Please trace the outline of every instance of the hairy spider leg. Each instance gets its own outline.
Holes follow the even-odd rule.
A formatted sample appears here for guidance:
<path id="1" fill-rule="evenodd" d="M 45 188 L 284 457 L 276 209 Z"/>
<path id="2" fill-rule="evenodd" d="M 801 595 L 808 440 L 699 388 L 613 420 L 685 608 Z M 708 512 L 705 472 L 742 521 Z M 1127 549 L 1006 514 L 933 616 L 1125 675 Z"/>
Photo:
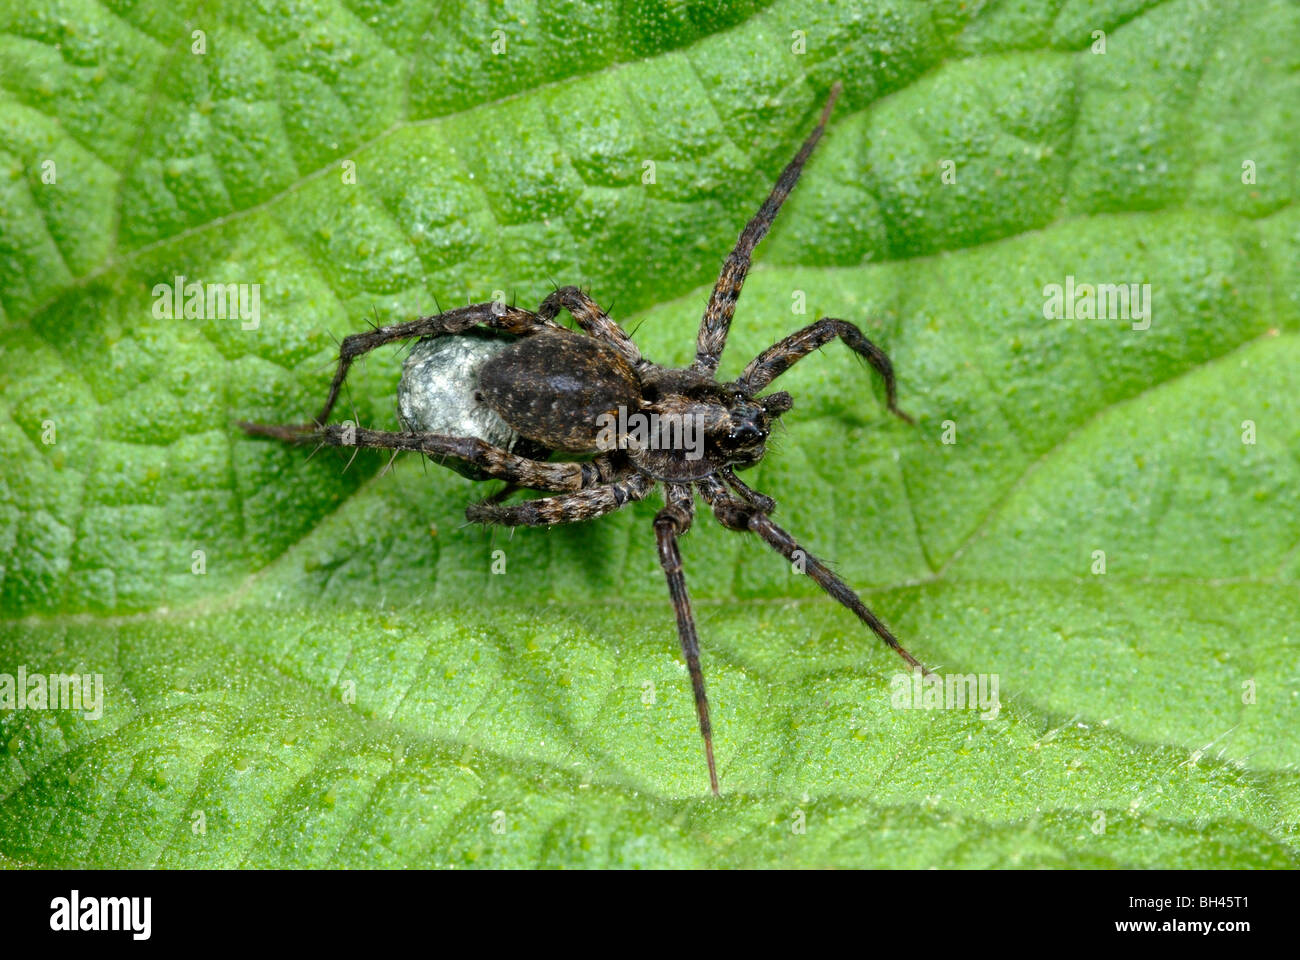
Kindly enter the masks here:
<path id="1" fill-rule="evenodd" d="M 430 433 L 380 431 L 343 424 L 332 424 L 304 431 L 292 426 L 260 426 L 259 433 L 298 444 L 317 443 L 330 446 L 385 449 L 421 453 L 435 460 L 451 457 L 481 468 L 492 477 L 523 486 L 544 491 L 575 492 L 601 484 L 605 471 L 595 461 L 579 462 L 543 462 L 516 455 L 477 438 L 448 436 Z"/>
<path id="2" fill-rule="evenodd" d="M 751 488 L 742 481 L 731 467 L 727 466 L 719 470 L 717 475 L 751 505 L 762 512 L 771 514 L 776 508 L 776 503 L 774 499 Z"/>
<path id="3" fill-rule="evenodd" d="M 919 668 L 926 674 L 930 673 L 917 659 L 906 650 L 888 628 L 861 600 L 853 590 L 821 561 L 802 548 L 790 534 L 774 523 L 766 513 L 731 495 L 717 479 L 711 477 L 697 484 L 702 496 L 710 505 L 720 523 L 729 529 L 755 533 L 792 563 L 796 563 L 829 595 L 852 612 L 912 667 Z"/>
<path id="4" fill-rule="evenodd" d="M 491 301 L 453 309 L 433 316 L 427 316 L 350 335 L 344 338 L 340 346 L 339 360 L 324 406 L 311 423 L 279 426 L 242 422 L 238 425 L 250 434 L 289 439 L 289 433 L 312 431 L 324 425 L 334 406 L 350 367 L 355 358 L 385 344 L 401 340 L 437 335 L 461 333 L 479 324 L 513 334 L 528 335 L 542 328 L 558 329 L 559 325 L 532 312 Z"/>
<path id="5" fill-rule="evenodd" d="M 885 352 L 866 338 L 859 328 L 850 322 L 834 318 L 823 318 L 788 336 L 762 352 L 747 365 L 738 382 L 752 393 L 760 392 L 797 362 L 838 337 L 857 354 L 865 358 L 884 379 L 888 409 L 905 422 L 914 423 L 913 419 L 896 405 L 896 384 L 892 363 Z"/>
<path id="6" fill-rule="evenodd" d="M 556 290 L 545 298 L 537 310 L 537 315 L 546 320 L 554 320 L 561 308 L 568 310 L 578 324 L 588 335 L 605 342 L 623 356 L 633 368 L 642 363 L 642 355 L 625 331 L 608 316 L 591 297 L 575 286 L 569 285 Z"/>
<path id="7" fill-rule="evenodd" d="M 611 513 L 631 502 L 644 499 L 658 482 L 642 474 L 630 474 L 620 479 L 587 487 L 576 492 L 525 501 L 509 505 L 499 505 L 487 500 L 469 504 L 466 509 L 466 517 L 471 522 L 509 526 L 546 526 L 583 521 Z"/>
<path id="8" fill-rule="evenodd" d="M 753 250 L 766 234 L 785 200 L 800 176 L 802 169 L 820 138 L 841 90 L 841 83 L 835 82 L 818 124 L 791 162 L 784 169 L 768 197 L 742 231 L 734 248 L 725 261 L 709 300 L 697 336 L 697 347 L 693 368 L 711 376 L 716 372 L 725 344 L 737 301 L 751 262 Z"/>
<path id="9" fill-rule="evenodd" d="M 664 494 L 668 504 L 655 516 L 654 524 L 660 561 L 666 577 L 676 617 L 681 646 L 691 679 L 700 731 L 704 742 L 711 788 L 714 795 L 720 795 L 713 749 L 709 706 L 701 667 L 699 642 L 685 582 L 677 538 L 689 530 L 694 514 L 691 487 L 671 483 Z M 586 520 L 613 512 L 630 502 L 643 499 L 658 482 L 641 474 L 632 474 L 624 480 L 570 494 L 533 500 L 509 506 L 500 506 L 486 501 L 469 505 L 466 517 L 475 522 L 508 525 L 544 526 Z"/>
<path id="10" fill-rule="evenodd" d="M 681 648 L 691 679 L 699 727 L 703 739 L 712 793 L 716 796 L 720 795 L 713 748 L 709 706 L 700 659 L 700 645 L 684 574 L 677 540 L 690 529 L 694 515 L 693 495 L 690 486 L 671 484 L 666 487 L 666 506 L 655 516 L 654 525 L 660 562 L 666 578 L 675 615 Z"/>

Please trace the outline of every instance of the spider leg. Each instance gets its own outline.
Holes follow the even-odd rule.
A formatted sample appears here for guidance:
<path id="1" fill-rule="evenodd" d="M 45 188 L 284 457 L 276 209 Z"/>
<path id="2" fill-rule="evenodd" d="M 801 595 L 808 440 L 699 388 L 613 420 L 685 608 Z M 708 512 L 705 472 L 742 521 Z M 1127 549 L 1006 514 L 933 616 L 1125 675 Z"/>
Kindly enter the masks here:
<path id="1" fill-rule="evenodd" d="M 761 512 L 769 514 L 775 511 L 776 503 L 771 497 L 754 490 L 744 483 L 736 474 L 730 466 L 720 469 L 717 475 L 746 501 Z"/>
<path id="2" fill-rule="evenodd" d="M 884 379 L 888 409 L 905 422 L 914 423 L 912 418 L 896 405 L 896 381 L 891 361 L 885 352 L 866 338 L 858 327 L 846 321 L 833 318 L 824 318 L 790 335 L 762 352 L 747 365 L 738 382 L 754 394 L 761 391 L 797 362 L 836 338 L 840 338 L 856 353 L 865 358 Z"/>
<path id="3" fill-rule="evenodd" d="M 645 499 L 657 481 L 640 474 L 632 474 L 621 479 L 555 496 L 525 501 L 510 505 L 499 505 L 486 501 L 469 504 L 466 509 L 466 517 L 470 522 L 511 526 L 548 526 L 582 521 L 602 516 L 615 511 L 630 502 Z M 543 466 L 584 466 L 584 464 L 547 464 Z"/>
<path id="4" fill-rule="evenodd" d="M 818 124 L 791 162 L 783 170 L 770 194 L 740 234 L 736 245 L 725 261 L 709 300 L 697 336 L 697 348 L 693 368 L 711 376 L 715 373 L 725 345 L 734 310 L 750 265 L 753 250 L 767 233 L 781 206 L 795 185 L 807 160 L 822 135 L 842 86 L 837 82 L 832 88 Z"/>
<path id="5" fill-rule="evenodd" d="M 581 490 L 601 482 L 602 470 L 595 462 L 542 462 L 516 455 L 477 438 L 455 437 L 429 433 L 379 431 L 345 424 L 329 424 L 306 432 L 292 426 L 245 425 L 252 432 L 300 444 L 315 443 L 331 446 L 386 449 L 422 453 L 436 461 L 451 457 L 479 467 L 492 477 L 533 489 L 570 492 Z"/>
<path id="6" fill-rule="evenodd" d="M 700 660 L 700 646 L 683 571 L 677 539 L 689 530 L 694 516 L 693 496 L 690 486 L 671 484 L 666 487 L 666 506 L 655 516 L 654 525 L 660 562 L 665 574 L 676 617 L 679 639 L 692 683 L 699 727 L 704 743 L 711 788 L 714 795 L 720 795 L 713 750 L 709 705 Z"/>
<path id="7" fill-rule="evenodd" d="M 444 334 L 460 333 L 480 324 L 498 330 L 519 335 L 528 335 L 543 327 L 554 327 L 558 325 L 529 311 L 503 305 L 494 301 L 465 306 L 437 314 L 356 333 L 345 337 L 340 345 L 338 365 L 324 405 L 311 423 L 273 428 L 241 422 L 241 426 L 249 433 L 289 439 L 282 431 L 289 430 L 301 432 L 310 431 L 325 423 L 333 408 L 350 367 L 355 358 L 378 347 L 395 341 Z"/>
<path id="8" fill-rule="evenodd" d="M 605 342 L 614 348 L 635 368 L 642 360 L 641 353 L 623 329 L 617 324 L 585 293 L 575 286 L 570 285 L 555 290 L 545 298 L 537 310 L 537 316 L 547 321 L 553 321 L 562 308 L 568 310 L 582 329 L 589 335 Z"/>
<path id="9" fill-rule="evenodd" d="M 929 671 L 899 643 L 887 626 L 865 605 L 853 590 L 821 561 L 803 549 L 791 535 L 774 523 L 766 513 L 730 495 L 719 480 L 708 478 L 698 483 L 701 494 L 710 505 L 720 523 L 730 529 L 755 533 L 792 563 L 798 563 L 827 594 L 851 611 L 912 667 L 919 668 L 928 675 Z"/>

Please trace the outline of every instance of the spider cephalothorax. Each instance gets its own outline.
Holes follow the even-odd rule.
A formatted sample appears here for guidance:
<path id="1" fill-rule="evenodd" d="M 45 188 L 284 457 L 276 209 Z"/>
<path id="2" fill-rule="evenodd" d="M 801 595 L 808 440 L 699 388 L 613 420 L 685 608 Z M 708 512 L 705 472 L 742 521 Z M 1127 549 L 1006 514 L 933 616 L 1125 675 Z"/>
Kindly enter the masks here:
<path id="1" fill-rule="evenodd" d="M 664 486 L 665 505 L 653 520 L 659 555 L 675 610 L 680 642 L 691 676 L 713 793 L 718 793 L 707 698 L 699 658 L 699 645 L 677 542 L 693 523 L 696 496 L 704 500 L 724 527 L 755 533 L 854 613 L 913 667 L 921 666 L 841 579 L 770 519 L 776 502 L 745 485 L 734 472 L 761 461 L 773 423 L 794 405 L 788 392 L 763 392 L 794 363 L 837 337 L 866 360 L 884 379 L 888 410 L 911 423 L 896 404 L 894 374 L 888 357 L 850 322 L 825 317 L 760 352 L 733 383 L 714 378 L 753 249 L 766 233 L 822 133 L 840 88 L 836 83 L 816 127 L 740 237 L 724 264 L 699 328 L 695 360 L 688 368 L 664 368 L 645 359 L 626 333 L 585 294 L 572 285 L 552 292 L 535 312 L 494 302 L 480 303 L 345 337 L 325 405 L 311 424 L 282 426 L 242 423 L 247 432 L 288 440 L 419 452 L 477 479 L 498 478 L 508 483 L 498 495 L 467 507 L 469 520 L 487 524 L 546 526 L 603 516 Z M 405 369 L 398 399 L 405 431 L 389 432 L 326 424 L 353 359 L 385 343 L 419 339 Z M 506 505 L 505 498 L 522 487 L 547 492 L 550 496 Z M 584 332 L 578 333 L 554 322 L 561 309 L 567 310 Z M 551 462 L 554 452 L 586 456 Z"/>

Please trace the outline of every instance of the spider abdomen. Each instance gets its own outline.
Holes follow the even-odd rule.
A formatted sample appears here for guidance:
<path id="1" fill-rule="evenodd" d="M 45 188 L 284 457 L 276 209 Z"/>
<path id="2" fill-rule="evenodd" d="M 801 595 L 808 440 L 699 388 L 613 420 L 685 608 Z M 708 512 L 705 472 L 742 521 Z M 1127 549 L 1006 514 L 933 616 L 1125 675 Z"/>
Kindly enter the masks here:
<path id="1" fill-rule="evenodd" d="M 414 345 L 404 363 L 398 390 L 398 416 L 405 430 L 449 436 L 476 438 L 510 452 L 521 438 L 489 405 L 476 398 L 479 371 L 488 360 L 511 346 L 512 339 L 473 329 L 466 333 L 423 338 Z M 445 465 L 470 479 L 486 479 L 488 475 L 475 466 L 454 459 L 444 460 Z"/>
<path id="2" fill-rule="evenodd" d="M 639 410 L 641 402 L 640 381 L 630 365 L 619 353 L 601 341 L 564 329 L 546 330 L 517 341 L 485 362 L 479 372 L 479 391 L 485 402 L 518 434 L 550 448 L 571 452 L 591 452 L 598 449 L 601 432 L 608 422 L 606 416 L 617 418 L 620 406 L 626 411 Z"/>

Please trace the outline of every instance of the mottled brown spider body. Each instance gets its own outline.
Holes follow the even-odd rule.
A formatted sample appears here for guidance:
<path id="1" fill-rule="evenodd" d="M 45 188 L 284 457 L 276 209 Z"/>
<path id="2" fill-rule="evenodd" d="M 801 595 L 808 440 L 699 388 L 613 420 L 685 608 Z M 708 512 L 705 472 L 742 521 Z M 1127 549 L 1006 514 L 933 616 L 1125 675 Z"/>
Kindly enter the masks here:
<path id="1" fill-rule="evenodd" d="M 755 533 L 848 608 L 913 667 L 921 667 L 851 588 L 770 519 L 776 502 L 745 485 L 734 472 L 761 461 L 773 422 L 793 407 L 788 392 L 762 392 L 793 364 L 837 337 L 869 362 L 884 380 L 888 410 L 909 423 L 911 419 L 896 406 L 894 373 L 888 357 L 849 322 L 825 317 L 781 340 L 754 358 L 734 382 L 718 382 L 715 374 L 753 250 L 766 233 L 818 141 L 840 89 L 835 84 L 818 124 L 728 255 L 699 327 L 695 360 L 688 368 L 664 368 L 645 359 L 626 333 L 585 294 L 572 285 L 552 292 L 535 312 L 494 302 L 477 304 L 345 337 L 325 405 L 311 424 L 280 426 L 244 423 L 247 432 L 286 440 L 420 452 L 442 464 L 450 459 L 466 476 L 499 478 L 508 484 L 498 495 L 467 507 L 468 520 L 486 524 L 545 526 L 605 516 L 663 485 L 665 504 L 653 520 L 659 556 L 672 599 L 682 649 L 691 677 L 712 790 L 718 794 L 708 703 L 699 656 L 699 644 L 677 543 L 692 525 L 696 497 L 703 499 L 726 528 Z M 482 364 L 456 372 L 467 408 L 488 413 L 511 440 L 505 448 L 476 435 L 454 436 L 417 429 L 389 432 L 326 424 L 353 359 L 384 344 L 408 339 L 456 337 L 481 329 L 516 338 L 507 345 L 496 344 Z M 506 505 L 503 500 L 521 487 L 553 495 Z M 554 322 L 561 308 L 571 313 L 582 334 Z M 587 457 L 551 463 L 551 451 Z"/>
<path id="2" fill-rule="evenodd" d="M 522 436 L 551 449 L 574 453 L 597 453 L 600 415 L 623 408 L 641 408 L 641 384 L 633 367 L 616 351 L 600 341 L 563 328 L 542 330 L 511 345 L 483 365 L 477 385 L 483 400 Z"/>

